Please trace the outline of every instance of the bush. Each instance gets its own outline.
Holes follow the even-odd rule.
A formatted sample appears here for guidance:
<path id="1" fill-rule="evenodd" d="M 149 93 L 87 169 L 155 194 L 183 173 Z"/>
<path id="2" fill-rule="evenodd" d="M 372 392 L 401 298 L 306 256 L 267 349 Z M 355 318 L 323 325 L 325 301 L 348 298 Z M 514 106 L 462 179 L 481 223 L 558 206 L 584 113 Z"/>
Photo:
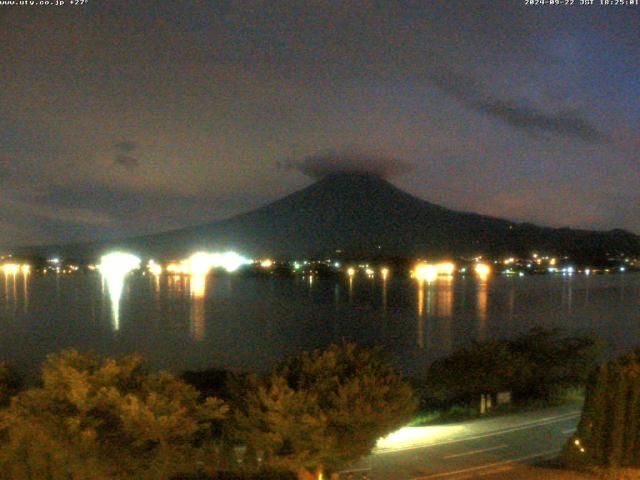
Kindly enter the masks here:
<path id="1" fill-rule="evenodd" d="M 211 397 L 201 402 L 197 391 L 166 372 L 149 373 L 139 356 L 131 356 L 116 360 L 67 351 L 49 356 L 42 369 L 42 386 L 24 391 L 16 396 L 7 410 L 3 411 L 0 426 L 3 441 L 0 447 L 0 477 L 14 480 L 36 478 L 75 480 L 86 479 L 166 479 L 180 472 L 192 472 L 199 461 L 207 460 L 211 454 L 208 448 L 213 425 L 225 417 L 227 407 L 222 401 Z"/>

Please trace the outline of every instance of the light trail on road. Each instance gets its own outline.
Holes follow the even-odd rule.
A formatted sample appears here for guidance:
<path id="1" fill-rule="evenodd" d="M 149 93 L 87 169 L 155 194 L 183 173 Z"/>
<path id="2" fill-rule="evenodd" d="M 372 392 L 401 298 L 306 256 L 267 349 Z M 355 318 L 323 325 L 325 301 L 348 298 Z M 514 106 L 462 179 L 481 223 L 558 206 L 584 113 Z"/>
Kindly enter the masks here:
<path id="1" fill-rule="evenodd" d="M 422 480 L 442 478 L 459 480 L 513 469 L 520 463 L 524 464 L 554 457 L 558 454 L 577 425 L 580 412 L 572 407 L 557 407 L 534 412 L 507 415 L 435 427 L 407 427 L 379 441 L 377 447 L 370 456 L 342 471 L 340 478 L 346 478 L 347 473 L 366 472 L 371 480 Z"/>

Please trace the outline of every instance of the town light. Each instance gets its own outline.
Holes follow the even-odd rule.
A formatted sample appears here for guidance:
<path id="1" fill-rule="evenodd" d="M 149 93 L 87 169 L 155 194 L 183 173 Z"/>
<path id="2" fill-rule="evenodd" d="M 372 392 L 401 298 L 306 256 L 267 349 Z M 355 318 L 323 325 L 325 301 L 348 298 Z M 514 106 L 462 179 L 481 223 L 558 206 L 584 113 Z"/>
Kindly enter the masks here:
<path id="1" fill-rule="evenodd" d="M 454 274 L 455 268 L 455 264 L 451 262 L 442 262 L 444 263 L 437 264 L 436 267 L 438 271 L 438 273 L 450 276 Z"/>
<path id="2" fill-rule="evenodd" d="M 159 276 L 162 272 L 162 266 L 158 264 L 153 260 L 149 260 L 147 267 L 148 271 L 154 275 Z"/>
<path id="3" fill-rule="evenodd" d="M 491 268 L 488 264 L 482 263 L 477 263 L 474 268 L 475 272 L 480 278 L 484 279 L 489 276 L 491 272 Z"/>
<path id="4" fill-rule="evenodd" d="M 438 270 L 436 266 L 431 264 L 425 263 L 418 263 L 414 269 L 413 276 L 419 281 L 425 281 L 430 282 L 436 279 L 438 274 Z"/>

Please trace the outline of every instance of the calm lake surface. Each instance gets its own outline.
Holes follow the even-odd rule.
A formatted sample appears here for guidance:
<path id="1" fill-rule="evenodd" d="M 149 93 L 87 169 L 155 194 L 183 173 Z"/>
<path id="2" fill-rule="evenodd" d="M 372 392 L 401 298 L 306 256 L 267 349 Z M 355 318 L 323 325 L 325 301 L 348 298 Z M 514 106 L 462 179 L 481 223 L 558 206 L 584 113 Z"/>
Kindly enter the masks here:
<path id="1" fill-rule="evenodd" d="M 212 274 L 205 278 L 132 274 L 126 278 L 120 300 L 113 299 L 99 274 L 0 276 L 0 358 L 11 360 L 23 371 L 34 371 L 47 354 L 67 347 L 113 355 L 139 351 L 154 366 L 178 372 L 188 368 L 223 367 L 260 370 L 288 353 L 320 347 L 343 339 L 384 346 L 408 374 L 420 374 L 431 360 L 477 339 L 510 337 L 527 331 L 534 326 L 559 327 L 570 333 L 594 333 L 608 342 L 611 355 L 640 345 L 640 274 L 505 277 L 496 275 L 483 282 L 473 277 L 441 278 L 420 288 L 416 282 L 399 273 L 386 279 L 356 276 L 351 283 L 348 278 L 296 278 L 250 277 Z"/>

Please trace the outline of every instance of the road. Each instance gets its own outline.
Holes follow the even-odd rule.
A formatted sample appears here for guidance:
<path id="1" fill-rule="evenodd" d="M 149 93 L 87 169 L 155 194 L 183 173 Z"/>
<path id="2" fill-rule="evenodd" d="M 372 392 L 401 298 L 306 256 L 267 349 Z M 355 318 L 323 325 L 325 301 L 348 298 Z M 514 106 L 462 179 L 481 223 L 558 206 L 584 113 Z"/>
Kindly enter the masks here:
<path id="1" fill-rule="evenodd" d="M 533 412 L 514 414 L 442 426 L 404 428 L 379 441 L 372 455 L 343 471 L 340 478 L 346 478 L 350 470 L 356 480 L 364 473 L 372 480 L 427 480 L 431 479 L 454 480 L 473 478 L 511 469 L 521 464 L 533 463 L 556 456 L 573 433 L 578 423 L 580 411 L 573 407 L 556 407 Z"/>

